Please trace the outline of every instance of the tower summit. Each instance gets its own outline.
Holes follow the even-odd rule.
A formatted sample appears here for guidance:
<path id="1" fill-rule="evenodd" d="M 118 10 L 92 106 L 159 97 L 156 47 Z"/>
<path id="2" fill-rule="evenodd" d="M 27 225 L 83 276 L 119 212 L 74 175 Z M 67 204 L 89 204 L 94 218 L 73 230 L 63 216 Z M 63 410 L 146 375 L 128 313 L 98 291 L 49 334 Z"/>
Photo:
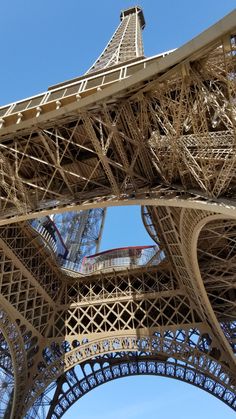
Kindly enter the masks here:
<path id="1" fill-rule="evenodd" d="M 142 30 L 145 26 L 145 21 L 142 9 L 138 5 L 121 11 L 120 18 L 121 22 L 102 53 L 92 66 L 88 71 L 89 73 L 101 70 L 105 68 L 111 67 L 121 63 L 144 57 L 143 43 L 142 38 Z"/>

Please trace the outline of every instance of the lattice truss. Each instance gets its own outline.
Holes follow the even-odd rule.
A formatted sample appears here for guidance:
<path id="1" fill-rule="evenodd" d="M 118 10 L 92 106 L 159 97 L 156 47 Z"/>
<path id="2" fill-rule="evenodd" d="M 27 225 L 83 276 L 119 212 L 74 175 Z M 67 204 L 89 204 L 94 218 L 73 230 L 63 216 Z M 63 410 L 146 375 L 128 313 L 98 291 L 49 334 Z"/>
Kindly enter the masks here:
<path id="1" fill-rule="evenodd" d="M 12 259 L 5 260 L 2 292 L 4 304 L 9 303 L 16 311 L 21 331 L 30 329 L 30 356 L 28 356 L 28 384 L 24 404 L 28 408 L 35 401 L 34 410 L 45 397 L 44 390 L 56 380 L 63 372 L 80 363 L 85 355 L 90 358 L 106 351 L 111 352 L 119 346 L 127 345 L 130 350 L 141 344 L 147 334 L 155 336 L 157 329 L 161 340 L 166 336 L 175 341 L 177 328 L 184 331 L 189 330 L 190 335 L 203 336 L 208 349 L 202 352 L 209 354 L 218 371 L 227 369 L 229 364 L 227 356 L 219 347 L 217 339 L 202 320 L 199 308 L 194 306 L 172 270 L 169 262 L 165 259 L 156 267 L 152 266 L 129 271 L 116 272 L 75 280 L 71 279 L 64 284 L 62 293 L 46 301 L 36 295 L 36 290 L 47 297 L 50 291 L 47 287 L 47 282 L 33 288 L 38 271 L 25 259 L 28 275 L 27 282 L 18 268 L 24 254 L 23 250 L 31 247 L 33 241 L 37 248 L 37 234 L 24 224 L 1 228 L 1 235 L 5 253 Z M 228 372 L 219 387 L 212 387 L 222 389 L 211 391 L 225 401 L 231 393 L 228 404 L 234 406 L 232 393 L 234 384 L 232 372 Z M 191 352 L 183 354 L 179 347 L 173 342 L 174 353 L 172 357 L 178 356 L 181 360 L 186 356 L 191 358 Z M 38 251 L 38 258 L 44 254 L 43 264 L 51 267 L 52 259 L 49 254 L 46 264 L 44 252 L 48 252 L 41 248 L 41 255 Z M 205 362 L 205 374 L 209 375 L 211 363 Z M 192 377 L 194 381 L 199 367 L 195 363 Z M 164 347 L 158 349 L 157 362 L 160 358 L 160 354 L 166 351 L 164 343 Z M 47 306 L 51 307 L 50 317 L 45 316 Z M 75 352 L 84 346 L 84 352 Z M 186 332 L 181 332 L 187 342 Z M 202 378 L 199 385 L 204 388 Z M 14 240 L 10 232 L 14 230 Z M 166 372 L 164 368 L 163 360 L 161 369 Z M 129 335 L 135 333 L 130 341 Z M 18 292 L 14 291 L 17 283 Z M 178 368 L 173 367 L 177 374 Z M 121 342 L 118 336 L 123 336 Z M 228 390 L 224 387 L 227 382 Z M 9 263 L 11 267 L 8 275 Z"/>
<path id="2" fill-rule="evenodd" d="M 233 209 L 230 218 L 222 214 L 220 205 L 227 199 L 233 208 L 235 189 L 235 34 L 230 33 L 167 72 L 113 98 L 76 112 L 66 117 L 35 126 L 28 131 L 18 130 L 17 134 L 2 136 L 0 146 L 0 210 L 1 224 L 13 222 L 0 228 L 0 327 L 2 331 L 0 359 L 4 368 L 10 367 L 15 392 L 9 392 L 5 414 L 13 418 L 45 416 L 47 411 L 38 414 L 38 407 L 47 405 L 54 382 L 58 384 L 51 408 L 51 417 L 60 417 L 70 405 L 93 387 L 109 380 L 127 374 L 150 373 L 175 377 L 194 384 L 216 396 L 235 409 L 236 379 L 235 348 L 235 217 Z M 70 277 L 60 269 L 52 252 L 26 221 L 30 218 L 60 211 L 70 204 L 72 210 L 83 209 L 88 203 L 91 208 L 117 200 L 138 199 L 139 194 L 153 200 L 152 205 L 143 209 L 143 220 L 150 234 L 165 254 L 165 258 L 157 265 L 98 274 L 85 277 L 78 276 Z M 176 197 L 175 207 L 155 205 L 164 198 L 166 202 Z M 178 197 L 186 198 L 188 208 L 180 208 Z M 206 209 L 211 200 L 215 205 L 215 212 Z M 206 211 L 199 208 L 199 196 L 205 204 Z M 2 356 L 6 347 L 10 355 Z M 69 388 L 63 388 L 64 381 Z"/>
<path id="3" fill-rule="evenodd" d="M 13 224 L 7 227 L 2 227 L 0 234 L 1 238 L 0 265 L 1 272 L 0 287 L 0 298 L 10 305 L 15 317 L 21 316 L 28 324 L 34 332 L 42 333 L 47 328 L 53 312 L 55 309 L 55 302 L 59 296 L 61 283 L 58 273 L 58 268 L 53 263 L 54 261 L 46 246 L 42 247 L 37 234 L 27 225 Z"/>
<path id="4" fill-rule="evenodd" d="M 156 330 L 160 330 L 157 335 L 162 343 L 156 345 L 157 358 L 170 349 L 167 343 L 161 341 L 167 337 L 172 348 L 171 357 L 182 359 L 191 359 L 191 351 L 189 347 L 182 351 L 175 341 L 176 337 L 180 334 L 185 343 L 189 342 L 188 332 L 192 338 L 192 345 L 197 345 L 198 340 L 203 338 L 206 347 L 203 351 L 202 357 L 210 356 L 212 362 L 204 360 L 205 375 L 211 373 L 211 365 L 217 366 L 217 376 L 213 379 L 218 382 L 218 376 L 219 372 L 228 368 L 227 357 L 219 348 L 216 340 L 191 304 L 188 297 L 179 286 L 174 275 L 170 271 L 165 260 L 158 268 L 140 269 L 133 272 L 119 272 L 108 275 L 80 280 L 71 285 L 67 284 L 52 326 L 46 331 L 48 346 L 35 356 L 29 369 L 32 382 L 29 386 L 29 391 L 25 401 L 27 407 L 42 394 L 35 406 L 38 406 L 40 400 L 44 399 L 43 390 L 60 376 L 65 371 L 77 364 L 83 362 L 84 356 L 89 359 L 94 355 L 120 348 L 132 349 L 146 344 L 146 334 L 156 336 Z M 230 394 L 229 405 L 233 405 L 234 380 L 229 369 L 227 377 L 223 374 L 223 387 L 227 383 Z M 228 391 L 220 385 L 215 394 L 228 402 Z M 195 369 L 192 380 L 197 373 L 199 366 L 196 362 L 192 364 Z M 182 332 L 176 332 L 176 327 L 183 328 Z M 134 337 L 130 340 L 130 333 L 135 332 Z M 198 362 L 203 364 L 203 360 L 197 356 Z M 202 378 L 199 385 L 204 388 Z M 197 332 L 196 327 L 201 329 L 202 333 Z M 40 345 L 40 352 L 44 346 Z M 121 340 L 118 335 L 124 336 Z M 211 384 L 212 389 L 216 387 Z"/>
<path id="5" fill-rule="evenodd" d="M 130 274 L 130 275 L 120 273 L 112 276 L 106 275 L 104 279 L 100 278 L 99 282 L 89 280 L 66 288 L 64 297 L 71 308 L 64 310 L 59 310 L 54 325 L 54 336 L 69 336 L 70 340 L 79 335 L 93 335 L 125 330 L 142 329 L 146 328 L 150 330 L 156 326 L 161 326 L 190 323 L 192 324 L 198 320 L 197 315 L 190 310 L 188 300 L 177 287 L 170 271 L 166 270 L 156 272 L 156 268 L 147 268 Z"/>
<path id="6" fill-rule="evenodd" d="M 205 288 L 212 306 L 216 315 L 219 320 L 226 335 L 230 341 L 235 353 L 236 351 L 236 271 L 236 266 L 235 262 L 236 258 L 236 233 L 235 235 L 236 225 L 235 220 L 219 220 L 210 222 L 201 232 L 198 243 L 198 255 L 199 265 Z"/>
<path id="7" fill-rule="evenodd" d="M 80 267 L 84 257 L 99 252 L 99 248 L 105 219 L 106 209 L 98 208 L 90 210 L 75 212 L 68 212 L 61 214 L 57 214 L 52 218 L 65 244 L 68 254 L 63 258 L 73 263 L 72 267 L 76 270 L 76 265 Z M 64 261 L 61 260 L 62 266 Z"/>
<path id="8" fill-rule="evenodd" d="M 103 103 L 93 110 L 84 109 L 75 116 L 71 115 L 70 121 L 58 120 L 43 125 L 26 133 L 20 131 L 16 136 L 12 135 L 3 137 L 0 146 L 2 157 L 0 171 L 4 183 L 1 189 L 0 213 L 2 219 L 21 214 L 23 218 L 29 217 L 31 212 L 38 216 L 41 208 L 58 211 L 66 205 L 80 205 L 89 201 L 98 203 L 112 197 L 126 197 L 138 192 L 161 188 L 158 196 L 168 195 L 174 188 L 175 194 L 191 191 L 209 198 L 225 197 L 230 198 L 235 192 L 235 60 L 235 37 L 227 35 L 190 62 L 178 65 L 143 88 L 129 97 L 125 96 L 109 104 Z"/>
<path id="9" fill-rule="evenodd" d="M 94 388 L 111 380 L 131 375 L 157 375 L 176 378 L 201 388 L 225 402 L 229 406 L 235 409 L 236 399 L 232 384 L 227 376 L 227 367 L 221 367 L 215 358 L 215 350 L 212 346 L 211 339 L 207 333 L 201 335 L 197 329 L 181 330 L 175 332 L 167 331 L 163 333 L 156 333 L 152 338 L 120 337 L 113 339 L 107 339 L 94 343 L 86 344 L 79 342 L 73 350 L 73 355 L 68 356 L 71 367 L 78 356 L 81 361 L 79 366 L 72 367 L 57 379 L 57 386 L 53 385 L 49 386 L 47 390 L 35 403 L 26 415 L 26 419 L 39 418 L 59 418 L 78 400 Z M 65 353 L 65 364 L 67 361 L 67 353 Z M 66 351 L 70 351 L 71 347 L 67 346 Z M 98 355 L 100 351 L 106 354 Z M 56 368 L 54 362 L 54 373 Z M 85 360 L 89 356 L 89 361 Z"/>
<path id="10" fill-rule="evenodd" d="M 2 331 L 0 334 L 0 414 L 2 418 L 9 406 L 9 402 L 11 399 L 11 395 L 14 391 L 14 374 L 10 352 L 8 345 L 4 337 Z"/>
<path id="11" fill-rule="evenodd" d="M 0 327 L 1 331 L 0 340 L 0 355 L 1 363 L 0 367 L 1 387 L 0 403 L 1 415 L 4 418 L 13 417 L 14 408 L 16 410 L 22 405 L 22 400 L 21 398 L 24 393 L 25 384 L 27 379 L 27 359 L 30 364 L 30 360 L 36 351 L 35 350 L 35 339 L 32 334 L 18 319 L 15 321 L 14 317 L 10 317 L 2 307 L 0 313 Z"/>
<path id="12" fill-rule="evenodd" d="M 101 70 L 105 68 L 113 66 L 130 60 L 139 58 L 144 56 L 142 37 L 142 29 L 144 28 L 145 24 L 144 18 L 142 10 L 138 7 L 134 7 L 121 12 L 120 17 L 121 21 L 119 26 L 104 50 L 100 56 L 92 66 L 87 73 L 89 73 Z"/>
<path id="13" fill-rule="evenodd" d="M 236 314 L 235 293 L 235 232 L 236 220 L 224 220 L 218 215 L 198 210 L 186 210 L 178 208 L 173 209 L 167 208 L 153 208 L 143 209 L 143 218 L 149 232 L 155 240 L 161 241 L 165 246 L 166 251 L 172 263 L 174 270 L 180 281 L 186 289 L 190 298 L 198 308 L 196 312 L 201 313 L 203 317 L 212 323 L 212 332 L 218 340 L 220 336 L 222 350 L 230 356 L 231 362 L 235 362 L 231 354 L 235 351 L 235 318 Z M 159 232 L 159 237 L 157 237 L 157 228 Z M 222 331 L 225 336 L 222 338 Z M 191 280 L 195 276 L 195 281 Z"/>

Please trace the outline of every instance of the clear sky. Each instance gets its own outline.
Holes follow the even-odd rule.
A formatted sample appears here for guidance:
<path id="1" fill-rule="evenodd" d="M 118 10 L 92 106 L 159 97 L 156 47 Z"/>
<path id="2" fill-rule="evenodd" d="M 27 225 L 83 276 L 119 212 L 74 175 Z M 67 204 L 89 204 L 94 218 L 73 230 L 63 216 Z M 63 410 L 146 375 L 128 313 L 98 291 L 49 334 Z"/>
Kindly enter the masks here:
<path id="1" fill-rule="evenodd" d="M 80 75 L 87 70 L 103 49 L 119 22 L 119 10 L 135 5 L 135 2 L 127 0 L 39 0 L 10 0 L 1 2 L 0 25 L 1 50 L 0 81 L 1 105 L 45 91 L 51 85 Z M 64 416 L 68 419 L 116 419 L 120 418 L 129 419 L 194 419 L 200 418 L 229 419 L 235 417 L 234 413 L 221 402 L 201 390 L 177 381 L 158 377 L 133 377 L 118 380 L 95 389 L 86 396 Z M 143 8 L 146 21 L 144 33 L 145 55 L 149 56 L 180 46 L 217 21 L 232 10 L 236 4 L 236 0 L 141 0 L 137 2 Z M 105 228 L 102 249 L 128 245 L 150 244 L 150 240 L 141 224 L 140 209 L 136 207 L 109 210 Z"/>

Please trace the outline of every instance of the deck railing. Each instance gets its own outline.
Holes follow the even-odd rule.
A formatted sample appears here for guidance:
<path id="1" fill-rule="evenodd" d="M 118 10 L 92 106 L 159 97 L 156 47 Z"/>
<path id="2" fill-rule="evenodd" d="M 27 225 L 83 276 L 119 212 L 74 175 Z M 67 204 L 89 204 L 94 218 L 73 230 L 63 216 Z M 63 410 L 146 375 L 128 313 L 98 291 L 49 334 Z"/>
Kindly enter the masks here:
<path id="1" fill-rule="evenodd" d="M 72 101 L 78 100 L 85 95 L 85 96 L 118 81 L 129 77 L 140 70 L 145 68 L 152 64 L 153 62 L 162 58 L 174 51 L 175 50 L 169 50 L 155 56 L 137 60 L 111 68 L 95 73 L 89 73 L 72 80 L 53 86 L 43 93 L 9 104 L 0 107 L 0 130 L 12 124 L 18 124 L 22 121 L 36 117 L 42 114 L 59 108 L 64 105 L 66 105 Z"/>
<path id="2" fill-rule="evenodd" d="M 59 266 L 64 270 L 84 275 L 88 275 L 102 271 L 124 270 L 123 269 L 139 267 L 149 265 L 158 265 L 165 257 L 164 252 L 157 245 L 147 246 L 138 246 L 113 249 L 84 257 L 84 258 L 80 264 L 68 259 L 68 251 L 60 235 L 60 233 L 53 222 L 49 217 L 45 217 L 45 220 L 40 219 L 36 219 L 31 222 L 31 226 L 38 232 L 40 237 L 48 248 L 54 255 L 57 260 Z"/>
<path id="3" fill-rule="evenodd" d="M 103 252 L 84 258 L 81 268 L 81 273 L 85 275 L 91 274 L 100 271 L 105 271 L 117 269 L 117 270 L 131 268 L 139 267 L 147 265 L 151 265 L 160 263 L 164 258 L 164 254 L 158 246 L 139 246 L 135 247 L 129 247 L 109 250 L 105 252 Z"/>
<path id="4" fill-rule="evenodd" d="M 30 225 L 36 230 L 44 241 L 45 243 L 55 255 L 57 257 L 61 258 L 66 258 L 68 251 L 58 230 L 53 222 L 50 218 L 51 217 L 44 217 L 44 219 L 35 219 L 31 221 Z"/>

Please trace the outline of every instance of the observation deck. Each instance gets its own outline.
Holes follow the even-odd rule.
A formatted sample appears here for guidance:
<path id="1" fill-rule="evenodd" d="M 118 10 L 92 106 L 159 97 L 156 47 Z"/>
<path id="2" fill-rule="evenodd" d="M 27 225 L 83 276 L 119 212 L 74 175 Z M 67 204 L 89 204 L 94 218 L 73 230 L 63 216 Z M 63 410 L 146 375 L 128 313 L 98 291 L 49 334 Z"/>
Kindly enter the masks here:
<path id="1" fill-rule="evenodd" d="M 164 253 L 160 250 L 158 246 L 153 245 L 151 246 L 139 246 L 125 247 L 112 249 L 105 251 L 92 255 L 85 257 L 82 263 L 81 269 L 81 273 L 85 275 L 89 275 L 94 273 L 99 272 L 128 269 L 133 268 L 150 265 L 155 265 L 161 262 L 164 258 Z"/>
<path id="2" fill-rule="evenodd" d="M 132 59 L 127 62 L 116 65 L 111 68 L 95 71 L 49 87 L 47 91 L 34 96 L 5 105 L 0 106 L 0 138 L 6 134 L 18 131 L 22 129 L 31 127 L 45 119 L 48 120 L 51 116 L 51 112 L 58 111 L 69 105 L 79 103 L 81 100 L 109 87 L 121 81 L 129 78 L 138 72 L 147 68 L 160 60 L 174 51 L 174 49 L 146 58 Z"/>
<path id="3" fill-rule="evenodd" d="M 61 269 L 69 274 L 91 275 L 100 272 L 108 272 L 116 270 L 133 269 L 139 267 L 157 265 L 165 258 L 164 253 L 157 245 L 124 247 L 112 249 L 85 256 L 78 264 L 77 259 L 73 260 L 68 257 L 69 253 L 69 249 L 65 244 L 59 230 L 56 225 L 50 217 L 44 217 L 43 219 L 33 220 L 31 225 L 39 234 L 39 240 L 43 241 L 43 242 L 56 260 Z"/>

